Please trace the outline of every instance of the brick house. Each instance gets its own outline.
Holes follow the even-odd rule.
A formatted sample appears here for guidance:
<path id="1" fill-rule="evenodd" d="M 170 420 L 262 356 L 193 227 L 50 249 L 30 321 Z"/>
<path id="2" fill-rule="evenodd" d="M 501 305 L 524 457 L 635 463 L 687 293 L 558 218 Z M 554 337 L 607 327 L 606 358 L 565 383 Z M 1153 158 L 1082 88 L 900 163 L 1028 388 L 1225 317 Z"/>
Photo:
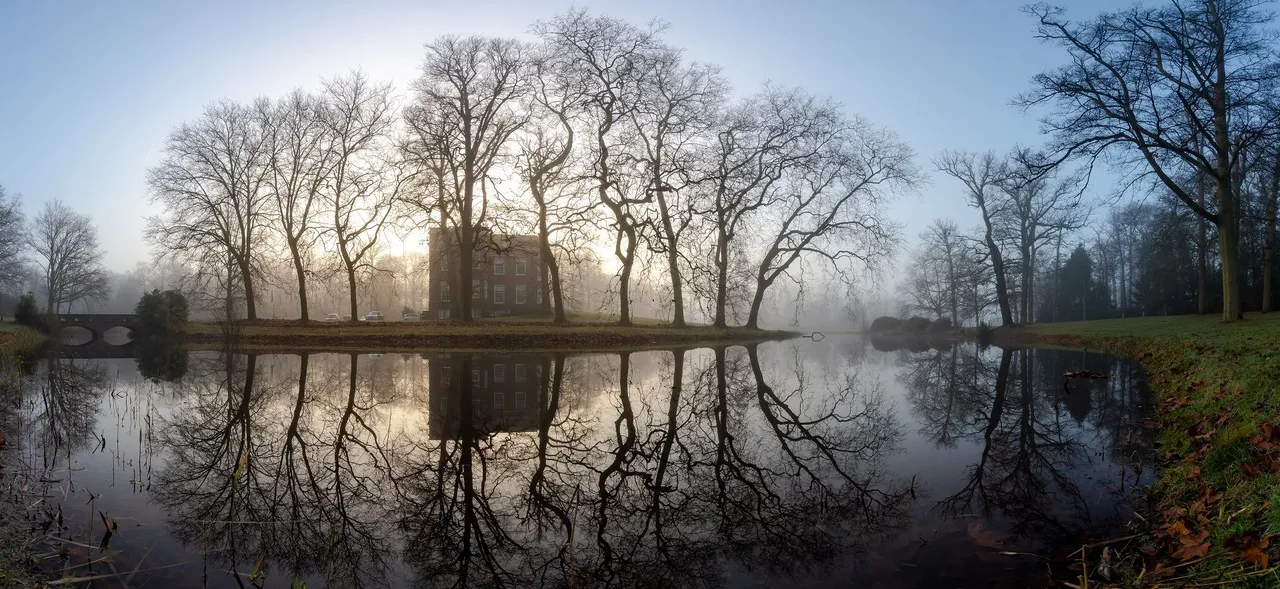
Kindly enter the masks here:
<path id="1" fill-rule="evenodd" d="M 526 355 L 425 354 L 429 364 L 429 438 L 434 440 L 457 439 L 463 411 L 461 401 L 467 378 L 471 385 L 471 421 L 476 435 L 500 432 L 536 431 L 539 424 L 539 413 L 545 398 L 546 378 L 550 373 L 550 358 L 546 356 Z"/>
<path id="2" fill-rule="evenodd" d="M 486 317 L 536 314 L 544 312 L 540 249 L 537 237 L 529 235 L 494 235 L 475 251 L 471 291 L 473 318 Z M 438 319 L 457 318 L 462 309 L 458 298 L 465 290 L 460 288 L 458 267 L 460 256 L 452 231 L 434 227 L 429 233 L 429 276 L 430 292 L 427 317 Z"/>

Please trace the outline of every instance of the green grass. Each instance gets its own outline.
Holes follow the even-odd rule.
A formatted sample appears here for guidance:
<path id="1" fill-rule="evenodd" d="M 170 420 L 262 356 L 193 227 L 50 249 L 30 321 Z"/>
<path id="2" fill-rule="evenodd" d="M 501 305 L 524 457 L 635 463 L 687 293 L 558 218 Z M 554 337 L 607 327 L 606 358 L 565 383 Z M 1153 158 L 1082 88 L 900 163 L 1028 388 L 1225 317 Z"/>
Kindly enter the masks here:
<path id="1" fill-rule="evenodd" d="M 246 349 L 300 349 L 334 351 L 403 351 L 437 349 L 478 349 L 582 351 L 674 347 L 738 343 L 784 338 L 796 335 L 790 332 L 697 326 L 674 328 L 664 324 L 643 324 L 625 327 L 610 323 L 590 323 L 580 322 L 563 325 L 525 318 L 505 320 L 489 319 L 466 323 L 457 321 L 317 322 L 302 323 L 295 320 L 259 320 L 237 324 L 228 338 L 224 335 L 223 326 L 215 323 L 193 323 L 186 326 L 181 337 L 187 343 L 199 346 L 224 344 L 230 338 L 234 347 Z"/>
<path id="2" fill-rule="evenodd" d="M 1209 531 L 1212 548 L 1209 559 L 1187 567 L 1195 581 L 1252 584 L 1264 581 L 1258 577 L 1246 579 L 1245 574 L 1275 574 L 1240 560 L 1239 540 L 1249 534 L 1267 536 L 1280 533 L 1280 404 L 1280 313 L 1247 315 L 1243 322 L 1223 323 L 1218 316 L 1148 317 L 1034 325 L 1007 331 L 1001 335 L 1015 342 L 1044 343 L 1109 351 L 1141 360 L 1157 398 L 1160 453 L 1166 465 L 1153 489 L 1159 526 L 1168 526 L 1180 521 L 1194 531 Z M 1270 561 L 1277 560 L 1280 537 L 1270 539 Z M 1277 445 L 1273 451 L 1264 449 L 1269 442 Z"/>

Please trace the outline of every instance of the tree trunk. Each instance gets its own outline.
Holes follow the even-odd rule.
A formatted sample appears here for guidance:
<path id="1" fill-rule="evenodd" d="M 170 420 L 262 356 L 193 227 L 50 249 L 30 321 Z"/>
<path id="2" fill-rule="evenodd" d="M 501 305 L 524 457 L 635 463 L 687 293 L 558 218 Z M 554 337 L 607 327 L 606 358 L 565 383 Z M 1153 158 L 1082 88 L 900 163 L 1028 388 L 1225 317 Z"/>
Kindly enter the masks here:
<path id="1" fill-rule="evenodd" d="M 758 325 L 758 321 L 760 310 L 765 292 L 770 283 L 764 280 L 762 275 L 758 275 L 757 286 L 750 309 L 748 318 L 745 327 L 752 330 L 759 329 Z"/>
<path id="2" fill-rule="evenodd" d="M 655 189 L 661 220 L 667 243 L 667 255 L 669 267 L 669 272 L 672 284 L 674 307 L 672 325 L 676 327 L 682 327 L 686 325 L 684 315 L 681 277 L 678 265 L 678 242 L 671 221 L 668 207 L 664 196 L 665 190 L 661 190 L 661 185 L 656 185 Z M 660 182 L 656 177 L 654 182 Z"/>
<path id="3" fill-rule="evenodd" d="M 1219 222 L 1218 227 L 1220 254 L 1222 272 L 1223 322 L 1233 322 L 1243 318 L 1242 314 L 1239 282 L 1238 225 L 1233 203 L 1229 202 L 1231 198 L 1229 194 L 1225 198 L 1228 202 L 1220 202 L 1218 216 Z"/>
<path id="4" fill-rule="evenodd" d="M 1265 223 L 1263 266 L 1262 312 L 1266 313 L 1272 311 L 1272 291 L 1274 259 L 1276 244 L 1277 209 L 1280 205 L 1280 166 L 1280 152 L 1277 152 L 1272 181 Z"/>
<path id="5" fill-rule="evenodd" d="M 632 326 L 629 295 L 630 278 L 635 258 L 635 253 L 637 246 L 634 228 L 628 226 L 624 231 L 627 237 L 627 242 L 620 279 L 619 295 L 620 301 L 620 309 L 619 326 Z"/>
<path id="6" fill-rule="evenodd" d="M 358 321 L 357 287 L 354 268 L 348 262 L 346 271 L 349 289 L 349 302 L 352 321 Z"/>
<path id="7" fill-rule="evenodd" d="M 289 245 L 293 260 L 298 282 L 298 289 L 300 308 L 300 320 L 304 322 L 309 321 L 308 301 L 306 285 L 305 271 L 300 256 L 296 239 L 289 239 Z"/>
<path id="8" fill-rule="evenodd" d="M 459 247 L 459 278 L 460 286 L 463 290 L 459 307 L 462 321 L 467 322 L 472 321 L 475 291 L 475 287 L 473 283 L 475 279 L 474 267 L 475 259 L 475 251 L 474 236 L 464 214 L 464 220 L 458 231 L 459 235 L 458 243 Z"/>
<path id="9" fill-rule="evenodd" d="M 246 318 L 253 321 L 257 317 L 256 312 L 255 295 L 249 260 L 247 256 L 239 263 L 244 284 L 246 301 Z"/>
<path id="10" fill-rule="evenodd" d="M 718 222 L 715 262 L 717 272 L 716 299 L 714 326 L 723 328 L 727 326 L 727 286 L 728 252 L 729 238 L 724 228 L 725 222 L 722 217 Z"/>
<path id="11" fill-rule="evenodd" d="M 997 293 L 997 298 L 1003 325 L 1010 325 L 1014 324 L 1007 288 L 1003 259 L 998 246 L 994 240 L 990 220 L 983 205 L 983 216 L 985 227 L 985 239 L 991 258 Z"/>
<path id="12" fill-rule="evenodd" d="M 1263 265 L 1262 312 L 1266 313 L 1272 311 L 1272 295 L 1275 251 L 1276 247 L 1277 203 L 1277 192 L 1273 191 L 1270 200 L 1265 228 L 1265 245 L 1263 259 Z"/>
<path id="13" fill-rule="evenodd" d="M 559 324 L 567 323 L 558 266 L 553 254 L 550 243 L 549 230 L 547 223 L 547 209 L 541 189 L 536 187 L 536 181 L 530 183 L 533 194 L 539 208 L 538 217 L 538 224 L 540 252 L 543 264 L 547 272 L 543 283 L 550 287 L 543 298 L 544 311 L 550 306 L 554 307 L 554 313 L 553 322 Z"/>

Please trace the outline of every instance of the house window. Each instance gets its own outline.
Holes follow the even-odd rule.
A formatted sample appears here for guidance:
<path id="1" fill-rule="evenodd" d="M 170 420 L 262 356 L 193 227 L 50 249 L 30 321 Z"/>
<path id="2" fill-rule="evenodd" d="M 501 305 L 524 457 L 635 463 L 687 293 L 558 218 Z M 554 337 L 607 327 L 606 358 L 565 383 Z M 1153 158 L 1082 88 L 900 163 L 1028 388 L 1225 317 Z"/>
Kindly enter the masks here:
<path id="1" fill-rule="evenodd" d="M 439 309 L 438 312 L 438 318 L 442 319 L 446 319 L 450 318 L 451 314 L 451 309 Z"/>
<path id="2" fill-rule="evenodd" d="M 481 317 L 481 313 L 480 309 L 476 308 L 472 308 L 471 314 L 472 318 L 479 318 Z"/>
<path id="3" fill-rule="evenodd" d="M 441 385 L 447 386 L 451 384 L 451 368 L 448 364 L 442 367 L 441 374 Z"/>
<path id="4" fill-rule="evenodd" d="M 496 304 L 505 304 L 505 285 L 495 284 L 493 287 L 493 302 Z"/>
<path id="5" fill-rule="evenodd" d="M 440 261 L 440 270 L 443 272 L 449 272 L 449 262 L 447 257 L 442 257 Z"/>
<path id="6" fill-rule="evenodd" d="M 451 302 L 451 291 L 449 282 L 442 280 L 440 283 L 440 300 L 443 302 Z"/>
<path id="7" fill-rule="evenodd" d="M 524 276 L 526 273 L 526 263 L 524 259 L 520 258 L 515 259 L 515 276 Z"/>
<path id="8" fill-rule="evenodd" d="M 515 304 L 525 304 L 527 299 L 526 292 L 526 285 L 515 285 Z"/>
<path id="9" fill-rule="evenodd" d="M 543 294 L 541 288 L 535 288 L 536 297 L 536 304 L 542 304 L 543 300 Z"/>
<path id="10" fill-rule="evenodd" d="M 481 297 L 481 281 L 478 279 L 473 279 L 472 284 L 472 300 L 479 300 Z"/>
<path id="11" fill-rule="evenodd" d="M 505 407 L 505 402 L 504 393 L 500 392 L 495 392 L 493 395 L 493 408 L 497 410 L 503 410 Z"/>
<path id="12" fill-rule="evenodd" d="M 496 276 L 500 276 L 505 275 L 505 261 L 501 258 L 496 258 L 493 263 L 493 274 Z"/>
<path id="13" fill-rule="evenodd" d="M 526 394 L 523 392 L 514 392 L 514 405 L 516 409 L 522 409 L 526 408 Z"/>
<path id="14" fill-rule="evenodd" d="M 516 383 L 521 383 L 526 381 L 526 365 L 522 364 L 516 364 L 514 371 L 514 379 Z"/>
<path id="15" fill-rule="evenodd" d="M 499 383 L 503 383 L 505 380 L 505 364 L 495 364 L 493 367 L 493 381 L 495 384 Z"/>
<path id="16" fill-rule="evenodd" d="M 480 386 L 481 382 L 481 371 L 478 369 L 473 369 L 471 374 L 472 386 Z"/>

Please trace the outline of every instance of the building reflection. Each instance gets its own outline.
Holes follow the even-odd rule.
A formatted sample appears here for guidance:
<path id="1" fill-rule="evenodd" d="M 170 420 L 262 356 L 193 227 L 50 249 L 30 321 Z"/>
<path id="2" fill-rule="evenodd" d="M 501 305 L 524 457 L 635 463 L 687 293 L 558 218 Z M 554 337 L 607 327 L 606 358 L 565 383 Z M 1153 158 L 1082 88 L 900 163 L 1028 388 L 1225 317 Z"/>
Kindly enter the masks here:
<path id="1" fill-rule="evenodd" d="M 504 432 L 534 432 L 539 427 L 539 408 L 543 406 L 547 390 L 546 378 L 551 362 L 550 356 L 523 355 L 425 354 L 430 369 L 428 434 L 431 440 L 458 440 L 461 432 L 464 393 L 469 389 L 471 398 L 470 410 L 472 431 L 476 435 Z"/>

